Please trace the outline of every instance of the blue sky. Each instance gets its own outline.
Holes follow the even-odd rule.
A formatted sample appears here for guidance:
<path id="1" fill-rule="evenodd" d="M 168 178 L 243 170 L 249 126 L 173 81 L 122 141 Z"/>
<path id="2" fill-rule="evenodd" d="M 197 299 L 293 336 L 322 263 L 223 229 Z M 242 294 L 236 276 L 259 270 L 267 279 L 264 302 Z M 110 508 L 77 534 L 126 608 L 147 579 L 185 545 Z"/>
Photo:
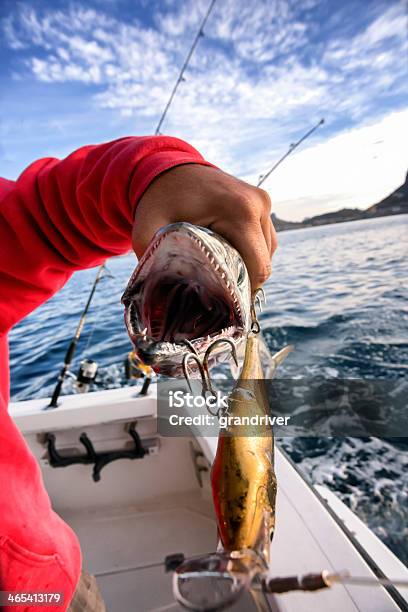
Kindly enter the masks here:
<path id="1" fill-rule="evenodd" d="M 276 213 L 285 219 L 297 219 L 346 206 L 364 207 L 377 201 L 403 182 L 407 168 L 408 98 L 406 2 L 370 0 L 218 0 L 161 131 L 185 139 L 222 168 L 253 183 L 308 129 L 324 116 L 326 124 L 275 172 L 264 186 L 270 192 Z M 102 142 L 124 135 L 153 133 L 188 49 L 209 4 L 208 0 L 96 0 L 78 2 L 33 0 L 2 0 L 0 11 L 0 85 L 1 89 L 0 174 L 14 179 L 32 160 L 44 156 L 62 157 L 83 144 Z"/>

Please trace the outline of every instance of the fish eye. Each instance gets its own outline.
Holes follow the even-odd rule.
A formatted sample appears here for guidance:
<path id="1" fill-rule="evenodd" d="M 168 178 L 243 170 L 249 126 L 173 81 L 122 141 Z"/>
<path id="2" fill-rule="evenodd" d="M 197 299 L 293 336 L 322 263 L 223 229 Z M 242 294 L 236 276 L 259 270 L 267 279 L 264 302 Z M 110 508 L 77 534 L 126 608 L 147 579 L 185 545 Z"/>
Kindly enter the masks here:
<path id="1" fill-rule="evenodd" d="M 244 265 L 241 261 L 239 264 L 238 270 L 238 274 L 237 283 L 238 285 L 242 284 L 245 274 Z"/>

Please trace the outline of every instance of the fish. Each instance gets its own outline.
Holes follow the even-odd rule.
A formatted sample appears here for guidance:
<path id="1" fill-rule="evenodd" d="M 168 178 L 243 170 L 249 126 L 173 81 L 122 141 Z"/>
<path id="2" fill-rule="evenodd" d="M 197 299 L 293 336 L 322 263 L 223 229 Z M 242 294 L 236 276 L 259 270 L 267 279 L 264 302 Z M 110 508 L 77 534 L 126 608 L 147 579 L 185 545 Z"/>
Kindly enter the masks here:
<path id="1" fill-rule="evenodd" d="M 247 269 L 241 255 L 223 238 L 210 229 L 183 222 L 166 225 L 155 234 L 131 276 L 122 298 L 126 328 L 138 357 L 158 373 L 175 377 L 182 372 L 183 356 L 192 351 L 202 360 L 209 346 L 219 338 L 228 338 L 237 350 L 245 339 L 251 324 L 251 288 Z M 230 347 L 225 343 L 219 343 L 211 353 L 212 362 L 224 359 Z"/>
<path id="2" fill-rule="evenodd" d="M 268 420 L 270 412 L 261 357 L 262 340 L 260 335 L 250 333 L 247 339 L 243 366 L 239 377 L 229 397 L 225 411 L 225 426 L 220 428 L 217 449 L 211 472 L 211 487 L 220 543 L 224 551 L 230 553 L 237 551 L 252 551 L 258 555 L 265 567 L 269 564 L 270 544 L 275 530 L 275 509 L 277 482 L 274 470 L 274 440 L 273 431 Z M 270 376 L 274 376 L 274 371 L 292 349 L 292 346 L 287 346 L 269 359 Z M 258 417 L 246 425 L 242 417 Z"/>

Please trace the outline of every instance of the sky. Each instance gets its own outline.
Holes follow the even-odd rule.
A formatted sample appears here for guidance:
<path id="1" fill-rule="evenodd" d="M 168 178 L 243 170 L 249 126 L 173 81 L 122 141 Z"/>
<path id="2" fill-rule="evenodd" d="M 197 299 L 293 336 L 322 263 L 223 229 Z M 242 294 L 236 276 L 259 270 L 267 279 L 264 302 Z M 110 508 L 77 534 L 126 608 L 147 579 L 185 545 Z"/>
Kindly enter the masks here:
<path id="1" fill-rule="evenodd" d="M 345 207 L 367 208 L 403 183 L 408 168 L 408 135 L 407 3 L 391 0 L 217 0 L 161 131 L 188 141 L 208 159 L 227 172 L 254 183 L 308 130 L 324 117 L 325 123 L 262 184 L 271 196 L 274 212 L 283 219 L 297 220 Z M 15 179 L 28 164 L 40 157 L 63 157 L 84 144 L 103 142 L 126 135 L 152 135 L 210 0 L 84 0 L 76 2 L 57 0 L 0 0 L 0 175 Z"/>

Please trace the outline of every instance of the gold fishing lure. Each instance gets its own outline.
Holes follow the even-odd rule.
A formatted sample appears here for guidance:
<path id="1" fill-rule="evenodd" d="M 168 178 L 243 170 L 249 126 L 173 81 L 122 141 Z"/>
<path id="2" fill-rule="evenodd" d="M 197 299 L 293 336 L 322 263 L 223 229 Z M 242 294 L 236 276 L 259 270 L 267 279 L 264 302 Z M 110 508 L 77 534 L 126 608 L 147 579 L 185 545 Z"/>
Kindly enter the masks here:
<path id="1" fill-rule="evenodd" d="M 229 398 L 225 416 L 229 418 L 227 427 L 220 430 L 217 450 L 211 473 L 212 492 L 220 540 L 225 551 L 239 551 L 245 549 L 251 549 L 259 553 L 265 563 L 269 562 L 269 544 L 274 532 L 275 520 L 275 504 L 277 485 L 274 469 L 274 441 L 272 427 L 265 422 L 270 414 L 260 354 L 260 340 L 258 335 L 249 334 L 246 345 L 243 368 L 237 383 Z M 287 347 L 272 358 L 274 369 L 283 360 L 292 348 Z M 251 420 L 251 425 L 242 425 L 242 417 L 259 417 Z"/>

